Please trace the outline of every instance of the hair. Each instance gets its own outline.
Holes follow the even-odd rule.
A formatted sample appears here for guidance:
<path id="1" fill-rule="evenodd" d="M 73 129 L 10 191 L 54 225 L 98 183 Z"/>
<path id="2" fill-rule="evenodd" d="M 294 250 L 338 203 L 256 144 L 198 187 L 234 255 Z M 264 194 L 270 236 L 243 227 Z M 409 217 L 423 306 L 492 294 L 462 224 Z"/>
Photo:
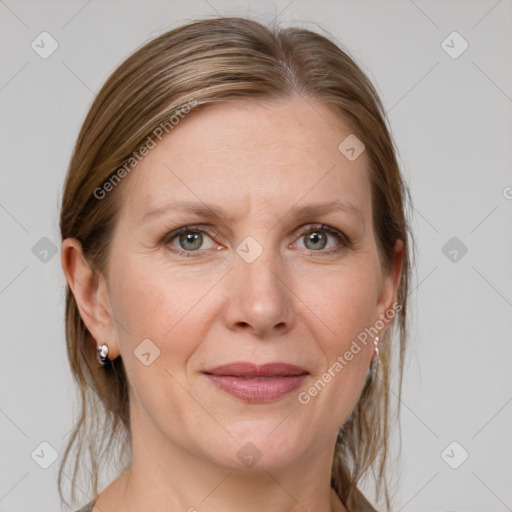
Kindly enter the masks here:
<path id="1" fill-rule="evenodd" d="M 91 269 L 99 275 L 106 275 L 110 244 L 122 197 L 120 193 L 125 183 L 117 183 L 99 200 L 97 191 L 123 169 L 151 134 L 187 105 L 197 105 L 194 110 L 213 104 L 243 99 L 282 101 L 298 96 L 328 106 L 364 144 L 369 163 L 374 232 L 382 265 L 389 270 L 393 262 L 396 240 L 403 241 L 403 259 L 397 301 L 400 306 L 384 336 L 376 378 L 366 383 L 356 406 L 338 434 L 332 466 L 331 484 L 346 507 L 355 509 L 366 501 L 358 486 L 365 476 L 374 475 L 376 497 L 384 496 L 386 507 L 390 509 L 389 474 L 389 444 L 392 427 L 398 420 L 406 342 L 408 336 L 407 303 L 411 266 L 411 236 L 406 214 L 407 186 L 402 179 L 393 142 L 383 106 L 372 83 L 346 51 L 323 35 L 302 28 L 267 26 L 246 18 L 224 17 L 196 21 L 169 31 L 142 46 L 112 73 L 93 102 L 82 126 L 72 155 L 63 190 L 60 223 L 62 240 L 75 237 L 81 244 L 84 256 Z M 58 479 L 59 494 L 64 502 L 63 475 L 72 481 L 71 500 L 75 501 L 78 477 L 86 455 L 89 459 L 87 482 L 92 493 L 98 495 L 98 469 L 114 460 L 122 466 L 122 459 L 130 454 L 129 396 L 126 374 L 120 356 L 102 368 L 96 360 L 96 342 L 82 320 L 71 289 L 66 285 L 65 330 L 68 356 L 79 395 L 80 411 L 62 459 Z M 398 376 L 398 397 L 395 416 L 390 399 L 391 376 Z M 71 477 L 64 470 L 72 460 L 75 451 Z M 396 330 L 399 334 L 397 348 L 394 343 Z"/>

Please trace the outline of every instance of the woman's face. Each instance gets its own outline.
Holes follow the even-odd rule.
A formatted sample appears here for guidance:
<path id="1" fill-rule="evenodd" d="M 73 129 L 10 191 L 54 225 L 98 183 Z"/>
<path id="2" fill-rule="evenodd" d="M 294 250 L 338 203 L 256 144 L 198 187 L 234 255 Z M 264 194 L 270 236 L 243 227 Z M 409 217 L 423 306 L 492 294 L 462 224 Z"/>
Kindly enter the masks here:
<path id="1" fill-rule="evenodd" d="M 273 105 L 256 102 L 232 102 L 191 112 L 153 149 L 122 183 L 122 205 L 113 237 L 103 298 L 114 320 L 113 329 L 102 334 L 112 357 L 122 356 L 129 382 L 133 442 L 145 453 L 160 456 L 179 452 L 229 468 L 255 467 L 267 471 L 316 456 L 331 457 L 337 433 L 358 401 L 373 354 L 373 340 L 353 346 L 393 305 L 398 274 L 384 272 L 379 259 L 373 228 L 368 160 L 364 152 L 352 162 L 337 147 L 351 133 L 327 107 L 298 98 Z M 268 376 L 257 378 L 241 365 L 222 371 L 214 378 L 205 371 L 240 361 L 258 366 L 281 362 L 299 367 L 303 375 L 292 377 L 286 368 L 271 367 Z M 343 356 L 351 348 L 353 358 Z M 343 359 L 343 369 L 335 364 Z"/>

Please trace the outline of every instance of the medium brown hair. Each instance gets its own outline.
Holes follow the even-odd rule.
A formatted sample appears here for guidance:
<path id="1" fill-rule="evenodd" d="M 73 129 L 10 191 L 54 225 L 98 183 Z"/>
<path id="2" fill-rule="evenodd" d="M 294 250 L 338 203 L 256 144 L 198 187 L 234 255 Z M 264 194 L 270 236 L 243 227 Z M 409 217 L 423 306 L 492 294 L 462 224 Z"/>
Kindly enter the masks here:
<path id="1" fill-rule="evenodd" d="M 400 395 L 407 333 L 406 313 L 410 268 L 411 239 L 405 210 L 408 191 L 401 177 L 394 144 L 388 128 L 384 110 L 374 86 L 346 51 L 326 37 L 306 29 L 267 27 L 250 19 L 227 17 L 196 21 L 163 34 L 141 47 L 114 71 L 96 97 L 81 128 L 71 160 L 63 192 L 60 225 L 62 239 L 75 238 L 81 243 L 85 258 L 95 272 L 105 275 L 113 230 L 120 207 L 122 181 L 100 200 L 94 192 L 112 177 L 132 156 L 156 128 L 191 101 L 201 109 L 206 105 L 242 99 L 284 100 L 297 96 L 327 105 L 365 145 L 369 160 L 374 230 L 382 266 L 390 270 L 393 261 L 395 242 L 401 239 L 405 247 L 397 301 L 401 307 L 384 337 L 376 379 L 368 381 L 353 412 L 339 432 L 332 467 L 331 485 L 349 510 L 365 501 L 357 485 L 370 472 L 375 479 L 377 497 L 383 494 L 389 511 L 390 498 L 386 467 L 391 426 L 398 416 L 391 414 L 390 378 L 394 367 Z M 66 335 L 68 356 L 78 388 L 81 409 L 64 454 L 59 473 L 59 492 L 64 502 L 63 484 L 65 475 L 72 483 L 71 500 L 75 500 L 76 488 L 98 495 L 98 474 L 103 465 L 116 460 L 121 468 L 129 459 L 130 430 L 128 388 L 123 363 L 120 357 L 101 368 L 96 359 L 96 342 L 85 326 L 69 285 L 66 290 Z M 78 483 L 81 464 L 90 471 L 86 491 Z M 72 458 L 73 447 L 75 451 L 71 477 L 64 469 Z M 395 331 L 399 331 L 397 348 L 392 343 Z"/>

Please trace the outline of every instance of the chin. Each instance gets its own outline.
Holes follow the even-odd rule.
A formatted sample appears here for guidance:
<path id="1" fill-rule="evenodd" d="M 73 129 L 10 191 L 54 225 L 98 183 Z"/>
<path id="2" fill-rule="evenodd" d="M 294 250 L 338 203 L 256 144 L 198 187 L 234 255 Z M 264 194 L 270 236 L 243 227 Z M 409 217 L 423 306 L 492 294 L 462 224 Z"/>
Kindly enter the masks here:
<path id="1" fill-rule="evenodd" d="M 218 463 L 235 471 L 269 472 L 278 471 L 294 464 L 304 450 L 303 437 L 297 432 L 293 433 L 288 429 L 283 429 L 279 432 L 278 421 L 273 420 L 265 423 L 265 429 L 259 424 L 256 428 L 253 421 L 251 429 L 248 424 L 245 429 L 238 429 L 236 434 L 227 427 L 228 431 L 234 436 L 226 442 L 219 442 L 219 450 L 215 457 Z"/>

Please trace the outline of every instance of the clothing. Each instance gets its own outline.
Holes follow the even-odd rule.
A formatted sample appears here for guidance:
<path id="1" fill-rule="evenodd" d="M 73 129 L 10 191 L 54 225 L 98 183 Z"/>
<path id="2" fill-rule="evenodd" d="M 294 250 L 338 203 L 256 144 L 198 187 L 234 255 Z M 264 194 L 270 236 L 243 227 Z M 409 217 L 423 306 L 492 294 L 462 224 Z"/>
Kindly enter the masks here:
<path id="1" fill-rule="evenodd" d="M 357 511 L 353 510 L 349 512 L 377 512 L 369 502 L 365 500 L 366 502 L 360 510 Z M 94 500 L 89 503 L 79 510 L 75 511 L 78 512 L 92 512 L 92 510 L 95 500 Z"/>
<path id="2" fill-rule="evenodd" d="M 362 493 L 360 495 L 363 501 L 363 504 L 359 511 L 350 511 L 353 512 L 377 512 L 377 511 L 366 499 Z"/>
<path id="3" fill-rule="evenodd" d="M 95 502 L 95 500 L 93 500 L 82 508 L 76 511 L 77 512 L 92 512 L 92 509 Z"/>

